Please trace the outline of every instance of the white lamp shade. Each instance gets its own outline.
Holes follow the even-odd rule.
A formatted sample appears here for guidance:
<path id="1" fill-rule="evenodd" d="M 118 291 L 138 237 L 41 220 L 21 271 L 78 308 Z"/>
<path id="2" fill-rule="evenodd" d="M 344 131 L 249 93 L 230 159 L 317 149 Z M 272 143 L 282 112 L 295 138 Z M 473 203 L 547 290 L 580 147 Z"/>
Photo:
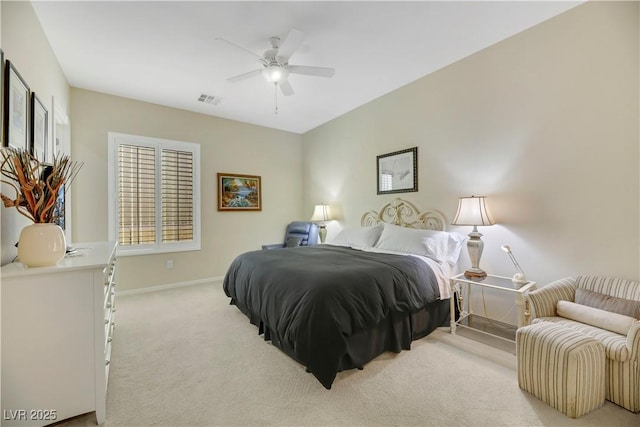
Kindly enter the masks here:
<path id="1" fill-rule="evenodd" d="M 331 218 L 330 209 L 328 205 L 324 204 L 318 204 L 320 205 L 315 205 L 313 214 L 311 218 L 311 221 L 327 221 L 331 220 Z"/>
<path id="2" fill-rule="evenodd" d="M 460 197 L 457 212 L 453 221 L 452 220 L 452 225 L 480 226 L 486 226 L 495 224 L 486 202 L 486 197 L 482 196 L 473 196 L 469 197 Z"/>

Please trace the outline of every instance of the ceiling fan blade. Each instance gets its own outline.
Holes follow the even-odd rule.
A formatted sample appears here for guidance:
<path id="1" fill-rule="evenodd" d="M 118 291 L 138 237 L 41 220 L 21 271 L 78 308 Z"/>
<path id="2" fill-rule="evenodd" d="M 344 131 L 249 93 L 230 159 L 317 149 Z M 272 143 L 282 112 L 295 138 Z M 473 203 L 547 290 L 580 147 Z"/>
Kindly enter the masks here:
<path id="1" fill-rule="evenodd" d="M 223 38 L 218 37 L 215 40 L 224 42 L 236 48 L 244 51 L 250 54 L 255 56 L 259 59 L 263 58 L 259 55 L 248 49 L 234 43 Z"/>
<path id="2" fill-rule="evenodd" d="M 291 73 L 323 77 L 332 77 L 335 73 L 335 68 L 324 67 L 306 66 L 290 65 L 285 68 Z"/>
<path id="3" fill-rule="evenodd" d="M 302 42 L 304 38 L 304 33 L 301 31 L 294 28 L 288 33 L 286 38 L 279 47 L 278 51 L 277 56 L 282 62 L 287 63 L 291 55 L 292 55 Z"/>
<path id="4" fill-rule="evenodd" d="M 290 96 L 294 94 L 294 90 L 289 82 L 285 80 L 285 81 L 282 82 L 278 84 L 283 95 L 286 96 Z"/>
<path id="5" fill-rule="evenodd" d="M 254 76 L 260 75 L 262 71 L 262 69 L 257 69 L 259 70 L 255 70 L 235 76 L 227 79 L 227 81 L 234 83 L 237 82 L 250 78 Z"/>

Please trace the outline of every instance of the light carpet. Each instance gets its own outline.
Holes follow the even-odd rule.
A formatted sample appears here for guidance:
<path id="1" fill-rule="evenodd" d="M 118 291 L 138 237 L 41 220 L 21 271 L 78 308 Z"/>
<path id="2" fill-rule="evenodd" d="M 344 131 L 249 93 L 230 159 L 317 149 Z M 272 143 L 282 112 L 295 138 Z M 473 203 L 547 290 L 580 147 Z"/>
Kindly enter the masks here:
<path id="1" fill-rule="evenodd" d="M 578 419 L 571 419 L 518 388 L 514 354 L 456 335 L 450 335 L 447 328 L 438 329 L 427 337 L 414 342 L 411 350 L 396 354 L 386 353 L 366 365 L 363 371 L 353 370 L 339 373 L 331 390 L 327 390 L 300 365 L 258 335 L 257 330 L 237 308 L 230 305 L 220 283 L 214 283 L 118 297 L 105 426 L 444 426 L 640 426 L 640 417 L 611 403 Z M 66 426 L 95 426 L 94 414 L 86 414 L 58 424 Z"/>

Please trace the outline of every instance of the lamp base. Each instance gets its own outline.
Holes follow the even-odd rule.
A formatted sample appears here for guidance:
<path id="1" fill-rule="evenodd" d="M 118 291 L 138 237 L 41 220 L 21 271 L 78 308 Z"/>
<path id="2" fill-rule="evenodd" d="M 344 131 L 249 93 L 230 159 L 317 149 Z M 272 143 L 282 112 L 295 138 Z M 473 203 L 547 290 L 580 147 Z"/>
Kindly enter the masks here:
<path id="1" fill-rule="evenodd" d="M 327 232 L 326 225 L 322 224 L 323 225 L 319 225 L 319 231 L 318 229 L 320 241 L 322 243 L 324 243 L 326 238 Z"/>
<path id="2" fill-rule="evenodd" d="M 519 288 L 528 282 L 524 274 L 520 273 L 515 273 L 512 279 L 513 284 Z"/>
<path id="3" fill-rule="evenodd" d="M 464 276 L 469 279 L 475 279 L 477 280 L 486 278 L 487 274 L 486 272 L 480 269 L 472 268 L 470 268 L 464 272 Z"/>
<path id="4" fill-rule="evenodd" d="M 469 239 L 467 242 L 467 247 L 471 263 L 471 267 L 464 272 L 465 278 L 472 279 L 481 280 L 488 276 L 486 272 L 479 268 L 479 262 L 483 251 L 484 243 L 481 239 L 482 234 L 477 231 L 477 226 L 474 226 L 473 231 L 468 235 Z"/>

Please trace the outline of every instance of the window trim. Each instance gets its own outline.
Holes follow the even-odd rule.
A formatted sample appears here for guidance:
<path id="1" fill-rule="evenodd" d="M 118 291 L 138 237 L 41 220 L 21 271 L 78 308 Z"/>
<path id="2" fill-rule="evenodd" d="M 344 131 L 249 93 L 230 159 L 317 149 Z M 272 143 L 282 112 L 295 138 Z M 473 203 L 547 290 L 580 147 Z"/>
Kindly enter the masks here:
<path id="1" fill-rule="evenodd" d="M 156 242 L 152 245 L 137 245 L 117 246 L 117 255 L 122 256 L 144 255 L 201 250 L 201 206 L 200 145 L 195 143 L 111 132 L 108 132 L 108 193 L 109 197 L 108 208 L 108 234 L 110 240 L 118 241 L 119 222 L 118 177 L 118 146 L 122 144 L 149 147 L 156 149 L 156 159 L 161 159 L 161 149 L 166 149 L 193 152 L 193 240 L 186 242 L 176 242 L 162 243 L 162 201 L 161 184 L 156 186 L 156 199 L 159 204 L 155 207 L 156 225 Z M 160 167 L 155 167 L 156 183 L 161 183 L 162 176 Z"/>

